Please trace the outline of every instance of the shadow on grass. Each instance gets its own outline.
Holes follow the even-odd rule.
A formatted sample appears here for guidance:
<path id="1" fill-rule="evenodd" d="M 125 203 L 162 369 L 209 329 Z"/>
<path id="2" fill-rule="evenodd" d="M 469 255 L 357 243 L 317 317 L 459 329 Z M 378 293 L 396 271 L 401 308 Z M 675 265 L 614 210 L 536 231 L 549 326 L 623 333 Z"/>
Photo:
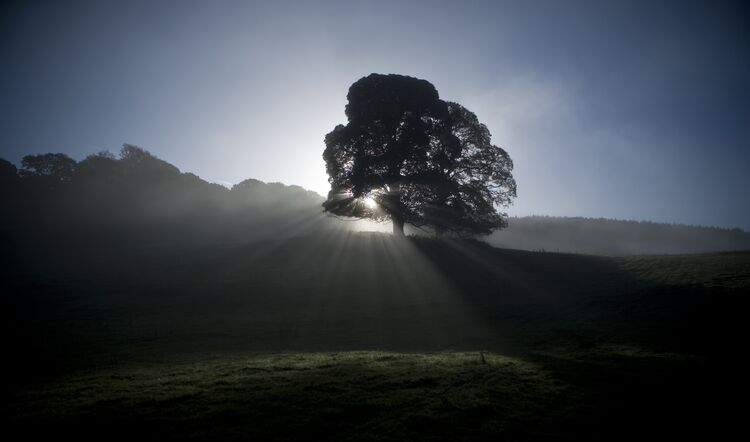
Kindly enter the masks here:
<path id="1" fill-rule="evenodd" d="M 412 352 L 483 349 L 523 357 L 533 350 L 560 347 L 586 350 L 609 344 L 630 344 L 656 351 L 719 356 L 733 353 L 748 298 L 745 276 L 750 254 L 700 255 L 681 258 L 662 257 L 618 259 L 578 255 L 500 250 L 479 242 L 411 238 L 400 243 L 383 234 L 331 234 L 229 246 L 225 244 L 124 250 L 118 255 L 92 253 L 84 259 L 54 259 L 64 267 L 40 266 L 36 273 L 8 274 L 3 278 L 4 346 L 13 363 L 3 367 L 6 379 L 35 381 L 47 373 L 53 375 L 91 366 L 158 360 L 171 355 L 258 351 L 343 351 L 376 349 Z"/>

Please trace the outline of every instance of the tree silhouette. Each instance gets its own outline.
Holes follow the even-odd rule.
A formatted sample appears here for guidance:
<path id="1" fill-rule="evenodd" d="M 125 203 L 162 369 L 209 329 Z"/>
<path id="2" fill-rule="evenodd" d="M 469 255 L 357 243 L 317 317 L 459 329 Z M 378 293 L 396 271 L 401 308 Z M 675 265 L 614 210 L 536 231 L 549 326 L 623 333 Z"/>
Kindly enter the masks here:
<path id="1" fill-rule="evenodd" d="M 507 214 L 496 212 L 496 206 L 507 207 L 516 195 L 516 186 L 512 173 L 513 163 L 505 150 L 491 144 L 489 131 L 474 114 L 459 104 L 441 100 L 435 87 L 428 81 L 401 75 L 372 74 L 355 82 L 348 91 L 346 111 L 348 125 L 338 125 L 325 138 L 326 148 L 323 154 L 331 186 L 327 200 L 322 204 L 325 210 L 335 215 L 379 220 L 392 219 L 394 236 L 403 236 L 404 223 L 429 228 L 439 233 L 450 232 L 461 235 L 485 234 L 507 225 Z"/>
<path id="2" fill-rule="evenodd" d="M 0 158 L 0 183 L 5 184 L 17 181 L 18 177 L 17 167 L 5 159 Z"/>
<path id="3" fill-rule="evenodd" d="M 64 154 L 60 153 L 49 153 L 38 155 L 27 155 L 22 160 L 22 164 L 23 168 L 20 173 L 25 177 L 43 177 L 58 181 L 70 181 L 76 167 L 76 161 Z"/>

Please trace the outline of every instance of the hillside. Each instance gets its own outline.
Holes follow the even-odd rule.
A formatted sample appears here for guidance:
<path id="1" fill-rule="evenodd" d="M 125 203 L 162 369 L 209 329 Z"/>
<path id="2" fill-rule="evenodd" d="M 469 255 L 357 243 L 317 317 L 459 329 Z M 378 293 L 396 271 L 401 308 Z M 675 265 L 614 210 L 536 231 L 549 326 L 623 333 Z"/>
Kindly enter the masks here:
<path id="1" fill-rule="evenodd" d="M 390 226 L 347 222 L 325 215 L 320 207 L 324 197 L 300 187 L 248 179 L 228 189 L 205 181 L 193 174 L 180 172 L 176 167 L 135 146 L 125 144 L 118 158 L 106 152 L 89 156 L 79 163 L 61 154 L 30 155 L 27 166 L 19 170 L 9 162 L 0 159 L 0 202 L 5 214 L 0 221 L 0 233 L 14 241 L 22 237 L 21 251 L 62 241 L 79 247 L 88 243 L 131 244 L 207 244 L 220 242 L 239 243 L 317 233 L 328 230 L 366 230 L 372 228 L 390 231 Z M 509 218 L 509 227 L 481 239 L 496 247 L 534 251 L 549 251 L 614 256 L 653 254 L 676 254 L 750 250 L 750 233 L 739 230 L 644 222 L 583 218 L 535 217 Z M 426 234 L 421 230 L 411 229 L 412 234 Z"/>
<path id="2" fill-rule="evenodd" d="M 75 163 L 60 157 L 40 159 L 47 165 L 3 172 L 1 233 L 4 238 L 0 283 L 4 356 L 2 422 L 6 428 L 42 437 L 173 439 L 296 439 L 302 434 L 328 439 L 484 439 L 506 436 L 512 439 L 618 439 L 643 434 L 716 436 L 717 422 L 733 414 L 727 394 L 741 378 L 739 374 L 744 318 L 750 293 L 750 252 L 659 256 L 600 256 L 497 248 L 478 240 L 412 236 L 402 241 L 381 233 L 354 232 L 343 223 L 320 213 L 320 196 L 297 187 L 248 180 L 228 190 L 187 174 L 135 147 L 126 146 L 119 159 L 100 154 Z M 601 245 L 610 232 L 591 243 Z M 685 420 L 699 424 L 679 428 Z"/>
<path id="3" fill-rule="evenodd" d="M 737 229 L 729 229 L 648 222 L 626 221 L 598 218 L 532 216 L 510 218 L 508 228 L 494 233 L 486 238 L 487 242 L 498 247 L 536 251 L 547 251 L 615 256 L 654 254 L 674 254 L 707 253 L 725 251 L 750 250 L 750 233 Z"/>
<path id="4" fill-rule="evenodd" d="M 108 153 L 95 154 L 77 162 L 61 154 L 47 154 L 28 157 L 27 166 L 19 171 L 6 161 L 2 168 L 0 199 L 5 215 L 0 221 L 0 233 L 14 241 L 21 241 L 17 248 L 22 252 L 52 245 L 77 248 L 104 242 L 116 247 L 125 244 L 196 244 L 226 242 L 239 243 L 274 237 L 282 237 L 341 227 L 340 223 L 322 213 L 320 196 L 300 187 L 248 179 L 229 188 L 207 182 L 190 173 L 182 173 L 174 166 L 135 146 L 125 145 L 118 158 Z"/>
<path id="5" fill-rule="evenodd" d="M 12 364 L 3 365 L 9 425 L 43 435 L 72 432 L 95 439 L 114 430 L 124 438 L 149 436 L 167 439 L 255 436 L 282 440 L 312 432 L 326 439 L 353 438 L 396 440 L 402 435 L 450 433 L 459 438 L 491 437 L 501 434 L 535 438 L 624 437 L 649 429 L 657 434 L 684 434 L 673 426 L 687 417 L 704 423 L 690 431 L 714 431 L 716 420 L 725 413 L 725 391 L 738 379 L 734 369 L 750 287 L 750 254 L 740 253 L 661 257 L 612 258 L 496 249 L 480 242 L 416 238 L 395 242 L 389 235 L 335 232 L 232 246 L 132 247 L 127 253 L 112 255 L 109 250 L 67 251 L 35 258 L 34 265 L 3 272 L 4 350 Z M 346 419 L 349 425 L 330 427 L 329 419 Z M 715 379 L 711 387 L 699 379 Z"/>
<path id="6" fill-rule="evenodd" d="M 750 255 L 746 253 L 673 257 L 612 258 L 496 249 L 479 242 L 447 241 L 413 238 L 405 243 L 394 242 L 387 234 L 335 233 L 232 246 L 222 245 L 165 248 L 133 247 L 114 256 L 109 249 L 60 251 L 38 257 L 4 276 L 5 301 L 11 330 L 25 329 L 35 324 L 44 333 L 35 337 L 39 342 L 20 345 L 50 345 L 75 361 L 79 357 L 66 349 L 84 343 L 87 351 L 110 351 L 124 344 L 152 339 L 167 346 L 187 344 L 192 348 L 223 346 L 257 350 L 351 350 L 373 348 L 396 350 L 486 349 L 511 352 L 534 345 L 617 343 L 641 344 L 658 351 L 712 352 L 711 336 L 736 322 L 717 319 L 743 311 L 735 305 L 750 286 Z M 27 324 L 30 318 L 43 318 L 43 322 Z"/>

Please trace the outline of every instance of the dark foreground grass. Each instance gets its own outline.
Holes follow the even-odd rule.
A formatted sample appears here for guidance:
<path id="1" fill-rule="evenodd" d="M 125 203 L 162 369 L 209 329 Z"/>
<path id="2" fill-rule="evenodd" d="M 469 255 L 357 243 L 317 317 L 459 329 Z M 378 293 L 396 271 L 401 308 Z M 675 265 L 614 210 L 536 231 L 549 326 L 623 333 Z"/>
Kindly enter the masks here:
<path id="1" fill-rule="evenodd" d="M 411 354 L 377 352 L 346 352 L 342 353 L 279 354 L 244 357 L 236 356 L 117 368 L 77 375 L 27 391 L 14 400 L 13 423 L 27 431 L 63 431 L 104 437 L 126 434 L 139 437 L 224 439 L 249 437 L 280 438 L 383 439 L 462 438 L 506 434 L 522 431 L 527 435 L 548 435 L 550 431 L 561 431 L 554 423 L 566 420 L 569 408 L 580 401 L 568 386 L 534 364 L 496 354 L 462 353 Z"/>
<path id="2" fill-rule="evenodd" d="M 237 440 L 553 440 L 674 439 L 700 436 L 719 440 L 741 428 L 744 386 L 744 338 L 750 288 L 750 253 L 616 258 L 496 249 L 475 241 L 446 241 L 418 238 L 396 243 L 382 234 L 289 239 L 231 246 L 139 248 L 118 251 L 77 249 L 67 255 L 17 253 L 0 274 L 4 363 L 0 367 L 2 430 L 26 439 L 36 437 L 99 440 Z"/>
<path id="3" fill-rule="evenodd" d="M 5 429 L 30 437 L 71 437 L 90 440 L 124 439 L 195 440 L 480 440 L 501 438 L 505 440 L 624 439 L 645 434 L 670 437 L 700 433 L 718 435 L 731 427 L 731 414 L 724 414 L 721 395 L 706 390 L 704 376 L 710 375 L 704 361 L 673 354 L 656 354 L 629 347 L 610 347 L 590 350 L 539 352 L 524 359 L 480 352 L 399 353 L 375 351 L 204 356 L 86 370 L 7 394 L 3 412 Z"/>

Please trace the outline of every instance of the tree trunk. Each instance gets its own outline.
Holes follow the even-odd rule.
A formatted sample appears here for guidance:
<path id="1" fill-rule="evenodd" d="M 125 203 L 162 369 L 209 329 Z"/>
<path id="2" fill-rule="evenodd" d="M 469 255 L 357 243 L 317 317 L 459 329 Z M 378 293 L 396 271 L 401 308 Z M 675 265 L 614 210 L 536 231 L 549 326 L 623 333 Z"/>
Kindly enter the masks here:
<path id="1" fill-rule="evenodd" d="M 397 238 L 405 238 L 404 229 L 404 223 L 403 219 L 399 216 L 395 215 L 391 215 L 393 227 L 393 236 Z"/>
<path id="2" fill-rule="evenodd" d="M 393 225 L 393 236 L 396 238 L 405 238 L 404 229 L 404 220 L 401 214 L 400 199 L 400 185 L 399 181 L 394 183 L 390 184 L 389 193 L 391 212 L 391 217 Z"/>

